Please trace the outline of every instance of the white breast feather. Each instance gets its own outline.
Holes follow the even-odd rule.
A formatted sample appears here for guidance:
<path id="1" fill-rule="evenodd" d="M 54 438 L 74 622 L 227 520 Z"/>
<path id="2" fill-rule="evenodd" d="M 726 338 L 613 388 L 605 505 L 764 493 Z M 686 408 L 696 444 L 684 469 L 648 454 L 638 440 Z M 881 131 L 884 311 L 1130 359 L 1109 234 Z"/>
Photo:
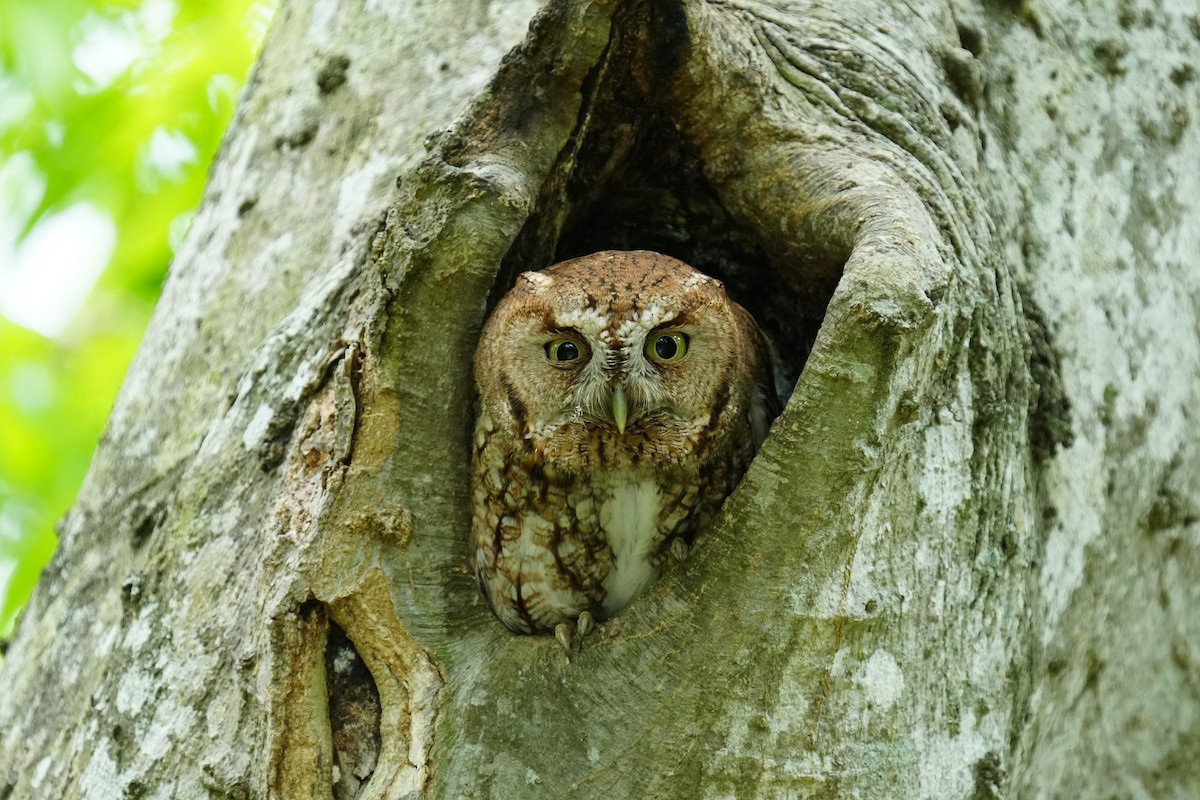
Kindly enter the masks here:
<path id="1" fill-rule="evenodd" d="M 658 537 L 658 528 L 662 499 L 658 486 L 649 478 L 614 484 L 610 496 L 601 504 L 599 520 L 614 558 L 613 566 L 604 582 L 605 592 L 604 608 L 611 614 L 625 607 L 651 582 L 657 578 L 660 570 L 651 563 L 649 548 Z"/>

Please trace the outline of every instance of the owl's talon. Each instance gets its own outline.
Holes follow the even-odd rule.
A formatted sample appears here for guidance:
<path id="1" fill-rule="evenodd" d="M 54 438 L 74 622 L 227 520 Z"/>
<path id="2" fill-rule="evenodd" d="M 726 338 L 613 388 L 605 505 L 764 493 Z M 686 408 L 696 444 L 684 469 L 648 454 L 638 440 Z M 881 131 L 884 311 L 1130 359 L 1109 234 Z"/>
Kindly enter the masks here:
<path id="1" fill-rule="evenodd" d="M 595 622 L 591 612 L 583 611 L 578 616 L 575 623 L 563 622 L 557 624 L 554 629 L 555 638 L 562 648 L 570 655 L 580 648 L 583 638 L 589 635 L 595 628 Z"/>
<path id="2" fill-rule="evenodd" d="M 572 638 L 571 627 L 568 623 L 564 622 L 556 625 L 554 631 L 555 638 L 567 653 L 570 654 L 572 649 Z"/>
<path id="3" fill-rule="evenodd" d="M 677 537 L 672 540 L 670 544 L 670 554 L 674 562 L 680 563 L 686 560 L 690 550 L 689 546 L 685 540 Z"/>

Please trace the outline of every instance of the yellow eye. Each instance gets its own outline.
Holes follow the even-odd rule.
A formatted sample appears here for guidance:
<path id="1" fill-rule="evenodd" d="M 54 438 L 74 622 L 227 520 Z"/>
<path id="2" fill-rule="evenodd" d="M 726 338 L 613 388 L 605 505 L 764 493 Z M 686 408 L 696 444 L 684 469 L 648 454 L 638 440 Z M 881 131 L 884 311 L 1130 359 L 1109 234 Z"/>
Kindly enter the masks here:
<path id="1" fill-rule="evenodd" d="M 582 361 L 588 354 L 588 350 L 585 344 L 574 339 L 561 338 L 550 341 L 545 346 L 546 356 L 553 365 L 563 367 L 574 366 Z"/>
<path id="2" fill-rule="evenodd" d="M 681 360 L 688 351 L 689 340 L 686 334 L 677 331 L 654 334 L 646 341 L 645 352 L 646 357 L 653 361 L 660 363 L 672 363 Z"/>

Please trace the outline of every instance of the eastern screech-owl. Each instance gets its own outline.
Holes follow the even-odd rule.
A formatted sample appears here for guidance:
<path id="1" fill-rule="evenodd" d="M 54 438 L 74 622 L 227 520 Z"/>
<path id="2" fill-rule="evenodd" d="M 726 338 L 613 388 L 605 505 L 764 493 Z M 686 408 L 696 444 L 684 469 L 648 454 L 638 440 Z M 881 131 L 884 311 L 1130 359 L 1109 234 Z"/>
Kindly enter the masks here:
<path id="1" fill-rule="evenodd" d="M 474 363 L 479 402 L 473 465 L 473 564 L 481 589 L 499 618 L 514 631 L 532 633 L 609 617 L 626 606 L 659 574 L 670 555 L 681 556 L 739 480 L 766 434 L 777 405 L 766 342 L 751 315 L 727 297 L 722 283 L 673 258 L 647 251 L 595 253 L 519 276 L 515 287 L 500 301 L 482 331 Z"/>

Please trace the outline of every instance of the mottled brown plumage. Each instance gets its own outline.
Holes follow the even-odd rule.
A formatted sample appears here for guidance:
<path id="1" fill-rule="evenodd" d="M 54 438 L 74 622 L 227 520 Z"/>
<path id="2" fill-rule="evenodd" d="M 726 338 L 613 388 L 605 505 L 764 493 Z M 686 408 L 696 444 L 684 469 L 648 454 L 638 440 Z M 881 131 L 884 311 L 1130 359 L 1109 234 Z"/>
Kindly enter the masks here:
<path id="1" fill-rule="evenodd" d="M 521 277 L 497 306 L 482 331 L 474 365 L 480 405 L 475 438 L 472 555 L 481 590 L 501 620 L 513 630 L 528 633 L 548 631 L 585 613 L 603 619 L 619 611 L 659 575 L 670 553 L 682 553 L 736 485 L 766 433 L 776 402 L 764 338 L 749 313 L 727 298 L 722 284 L 671 257 L 644 251 L 592 253 Z"/>

